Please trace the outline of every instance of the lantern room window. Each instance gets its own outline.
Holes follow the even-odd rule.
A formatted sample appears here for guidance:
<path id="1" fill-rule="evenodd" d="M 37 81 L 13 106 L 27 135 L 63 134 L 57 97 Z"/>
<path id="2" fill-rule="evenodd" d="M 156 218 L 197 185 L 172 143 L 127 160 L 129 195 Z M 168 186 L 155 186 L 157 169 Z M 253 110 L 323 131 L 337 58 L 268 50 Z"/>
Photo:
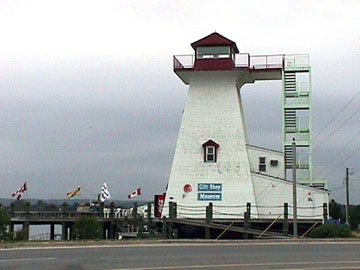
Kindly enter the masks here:
<path id="1" fill-rule="evenodd" d="M 206 46 L 202 47 L 197 47 L 197 51 L 196 56 L 197 54 L 197 59 L 204 59 L 223 58 L 230 58 L 230 46 Z"/>
<path id="2" fill-rule="evenodd" d="M 209 163 L 213 163 L 217 162 L 217 150 L 219 146 L 217 143 L 211 140 L 209 140 L 203 144 L 204 158 L 204 162 Z"/>

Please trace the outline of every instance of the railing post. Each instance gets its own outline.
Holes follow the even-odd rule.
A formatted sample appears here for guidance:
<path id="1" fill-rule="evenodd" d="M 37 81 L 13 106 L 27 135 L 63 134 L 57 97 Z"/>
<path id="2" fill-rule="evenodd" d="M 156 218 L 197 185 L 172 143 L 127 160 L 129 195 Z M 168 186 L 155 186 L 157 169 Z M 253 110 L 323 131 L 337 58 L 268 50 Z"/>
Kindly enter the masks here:
<path id="1" fill-rule="evenodd" d="M 138 222 L 138 230 L 137 237 L 139 238 L 143 238 L 143 224 L 144 226 L 143 218 L 141 217 L 139 217 Z"/>
<path id="2" fill-rule="evenodd" d="M 324 203 L 323 206 L 323 221 L 325 225 L 326 223 L 328 218 L 328 214 L 327 203 Z"/>
<path id="3" fill-rule="evenodd" d="M 251 203 L 249 202 L 247 202 L 246 207 L 246 212 L 244 214 L 244 228 L 245 230 L 249 230 L 249 229 L 251 225 L 250 226 L 251 212 Z M 249 238 L 249 234 L 248 233 L 244 233 L 244 239 L 248 239 Z"/>
<path id="4" fill-rule="evenodd" d="M 246 212 L 248 213 L 248 217 L 250 220 L 251 216 L 251 203 L 249 202 L 247 202 L 246 208 Z"/>
<path id="5" fill-rule="evenodd" d="M 63 240 L 63 241 L 67 240 L 67 227 L 66 222 L 61 222 L 62 230 L 61 240 Z"/>
<path id="6" fill-rule="evenodd" d="M 169 219 L 172 219 L 173 217 L 173 202 L 169 202 Z"/>
<path id="7" fill-rule="evenodd" d="M 206 206 L 206 224 L 209 225 L 210 223 L 210 211 L 209 206 Z M 210 239 L 210 229 L 209 227 L 205 227 L 205 239 Z"/>
<path id="8" fill-rule="evenodd" d="M 169 227 L 169 238 L 173 239 L 173 221 L 175 212 L 174 208 L 174 204 L 173 202 L 169 202 L 169 220 L 170 218 Z"/>
<path id="9" fill-rule="evenodd" d="M 284 203 L 284 213 L 283 228 L 283 234 L 286 236 L 288 236 L 289 225 L 288 224 L 288 203 Z"/>
<path id="10" fill-rule="evenodd" d="M 54 240 L 55 236 L 55 225 L 56 224 L 52 223 L 50 225 L 50 240 Z"/>
<path id="11" fill-rule="evenodd" d="M 177 217 L 177 204 L 175 201 L 173 204 L 173 218 L 176 219 Z"/>
<path id="12" fill-rule="evenodd" d="M 249 223 L 248 216 L 248 212 L 244 212 L 244 229 L 247 230 L 249 229 Z M 248 233 L 245 232 L 243 235 L 244 240 L 245 239 L 248 239 L 249 237 Z"/>
<path id="13" fill-rule="evenodd" d="M 163 217 L 162 222 L 162 235 L 167 238 L 166 227 L 166 217 Z"/>
<path id="14" fill-rule="evenodd" d="M 210 204 L 206 207 L 206 224 L 209 225 L 210 225 L 213 214 L 212 211 L 213 213 L 213 207 L 212 203 L 208 203 Z M 211 231 L 210 227 L 205 227 L 205 237 L 206 239 L 210 239 L 211 237 Z"/>

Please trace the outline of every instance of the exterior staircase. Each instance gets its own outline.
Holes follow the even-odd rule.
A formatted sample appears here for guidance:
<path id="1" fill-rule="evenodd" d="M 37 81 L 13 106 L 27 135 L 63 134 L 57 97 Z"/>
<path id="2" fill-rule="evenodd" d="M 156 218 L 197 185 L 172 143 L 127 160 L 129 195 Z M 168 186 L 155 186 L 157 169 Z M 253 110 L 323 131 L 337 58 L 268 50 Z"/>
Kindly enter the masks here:
<path id="1" fill-rule="evenodd" d="M 297 156 L 296 165 L 298 171 L 298 183 L 310 186 L 315 186 L 319 188 L 326 188 L 326 183 L 325 179 L 314 179 L 312 160 L 312 144 L 311 137 L 312 128 L 311 85 L 311 67 L 309 66 L 308 57 L 301 59 L 290 56 L 285 56 L 282 74 L 283 84 L 283 96 L 284 100 L 283 115 L 283 130 L 285 161 L 285 170 L 292 169 L 293 158 L 292 155 L 292 143 L 294 139 L 296 143 Z M 299 86 L 305 86 L 304 89 Z M 305 119 L 304 115 L 308 117 Z"/>

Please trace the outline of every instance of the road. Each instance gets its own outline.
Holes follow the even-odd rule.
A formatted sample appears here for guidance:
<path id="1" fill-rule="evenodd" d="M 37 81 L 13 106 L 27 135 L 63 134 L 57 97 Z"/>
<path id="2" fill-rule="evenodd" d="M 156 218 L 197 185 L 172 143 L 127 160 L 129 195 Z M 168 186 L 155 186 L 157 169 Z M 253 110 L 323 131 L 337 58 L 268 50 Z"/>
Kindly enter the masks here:
<path id="1" fill-rule="evenodd" d="M 60 269 L 89 270 L 149 270 L 158 269 L 162 270 L 207 269 L 211 270 L 218 269 L 247 269 L 252 270 L 275 269 L 279 270 L 300 269 L 323 270 L 360 269 L 360 242 L 333 242 L 329 243 L 319 242 L 284 243 L 275 242 L 253 243 L 238 242 L 240 243 L 200 244 L 155 244 L 112 246 L 72 247 L 64 247 L 24 249 L 0 249 L 0 270 L 32 270 L 47 269 L 56 270 Z"/>

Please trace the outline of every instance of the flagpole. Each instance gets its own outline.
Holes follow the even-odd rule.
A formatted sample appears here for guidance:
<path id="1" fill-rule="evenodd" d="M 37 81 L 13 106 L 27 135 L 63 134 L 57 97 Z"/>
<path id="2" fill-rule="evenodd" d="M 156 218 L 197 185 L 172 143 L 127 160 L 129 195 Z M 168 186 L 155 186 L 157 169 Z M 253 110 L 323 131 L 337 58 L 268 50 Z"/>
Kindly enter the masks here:
<path id="1" fill-rule="evenodd" d="M 25 194 L 27 201 L 29 198 L 27 186 L 27 182 L 25 180 L 26 189 Z"/>
<path id="2" fill-rule="evenodd" d="M 29 200 L 28 190 L 27 190 L 27 184 L 26 184 L 25 198 L 26 198 L 26 200 Z M 25 182 L 26 183 L 26 182 Z"/>

